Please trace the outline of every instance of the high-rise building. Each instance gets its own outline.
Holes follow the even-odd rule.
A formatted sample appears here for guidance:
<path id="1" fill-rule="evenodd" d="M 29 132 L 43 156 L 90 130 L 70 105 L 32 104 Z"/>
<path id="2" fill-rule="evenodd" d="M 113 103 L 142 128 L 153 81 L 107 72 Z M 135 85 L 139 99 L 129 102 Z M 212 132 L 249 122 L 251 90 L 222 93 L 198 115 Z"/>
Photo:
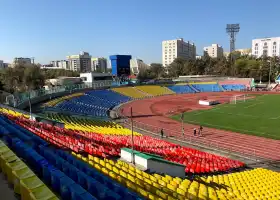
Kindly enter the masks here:
<path id="1" fill-rule="evenodd" d="M 52 66 L 58 69 L 61 69 L 70 70 L 69 61 L 67 60 L 55 60 L 57 61 L 51 61 L 50 64 L 54 65 Z"/>
<path id="2" fill-rule="evenodd" d="M 164 67 L 165 67 L 169 65 L 173 62 L 175 58 L 182 58 L 188 60 L 195 60 L 196 56 L 196 46 L 193 44 L 195 43 L 185 42 L 182 38 L 180 39 L 163 41 L 162 44 L 162 63 Z"/>
<path id="3" fill-rule="evenodd" d="M 280 56 L 280 37 L 272 37 L 270 38 L 266 38 L 256 39 L 252 40 L 252 55 L 258 58 L 262 56 L 274 57 L 275 56 Z"/>
<path id="4" fill-rule="evenodd" d="M 107 59 L 102 57 L 98 58 L 91 58 L 91 71 L 95 72 L 99 72 L 103 73 L 107 72 Z"/>
<path id="5" fill-rule="evenodd" d="M 34 59 L 29 58 L 17 57 L 15 58 L 14 59 L 13 65 L 14 64 L 15 65 L 19 64 L 24 65 L 32 65 L 30 64 L 34 63 Z"/>
<path id="6" fill-rule="evenodd" d="M 130 59 L 130 67 L 131 73 L 137 75 L 139 73 L 140 69 L 146 69 L 150 67 L 150 66 L 143 62 L 143 60 L 139 59 Z"/>
<path id="7" fill-rule="evenodd" d="M 88 52 L 80 52 L 80 54 L 78 55 L 73 55 L 67 56 L 67 58 L 69 62 L 69 66 L 70 70 L 75 71 L 86 72 L 90 72 L 91 70 L 91 57 Z"/>
<path id="8" fill-rule="evenodd" d="M 223 57 L 223 48 L 217 44 L 212 44 L 211 46 L 205 47 L 204 48 L 204 54 L 209 56 L 213 58 L 219 58 Z"/>

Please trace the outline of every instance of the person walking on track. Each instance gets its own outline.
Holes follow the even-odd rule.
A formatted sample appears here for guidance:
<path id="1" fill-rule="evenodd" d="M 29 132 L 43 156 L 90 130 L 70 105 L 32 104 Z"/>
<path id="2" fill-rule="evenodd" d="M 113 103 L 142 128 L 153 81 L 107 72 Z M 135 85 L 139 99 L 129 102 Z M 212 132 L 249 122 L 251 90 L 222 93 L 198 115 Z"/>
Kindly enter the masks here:
<path id="1" fill-rule="evenodd" d="M 162 128 L 160 134 L 161 132 L 161 138 L 163 138 L 164 134 L 164 132 Z"/>
<path id="2" fill-rule="evenodd" d="M 199 133 L 199 135 L 202 136 L 202 132 L 203 128 L 200 124 Z"/>
<path id="3" fill-rule="evenodd" d="M 194 128 L 193 131 L 194 136 L 196 136 L 196 128 Z"/>

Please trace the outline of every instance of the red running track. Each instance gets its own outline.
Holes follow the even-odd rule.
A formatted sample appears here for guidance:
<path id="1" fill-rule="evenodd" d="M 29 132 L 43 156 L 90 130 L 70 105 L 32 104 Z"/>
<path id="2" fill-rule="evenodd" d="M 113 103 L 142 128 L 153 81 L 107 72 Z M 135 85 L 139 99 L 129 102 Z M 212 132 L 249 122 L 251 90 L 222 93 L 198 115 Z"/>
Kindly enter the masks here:
<path id="1" fill-rule="evenodd" d="M 212 107 L 199 105 L 198 100 L 203 98 L 205 99 L 220 100 L 220 102 L 228 102 L 231 97 L 236 94 L 240 94 L 240 92 L 226 92 L 222 93 L 208 93 L 186 94 L 161 96 L 148 99 L 137 100 L 123 105 L 120 109 L 120 114 L 124 116 L 130 116 L 130 107 L 133 106 L 134 123 L 135 121 L 136 126 L 141 127 L 147 130 L 148 129 L 154 132 L 158 133 L 162 127 L 165 131 L 165 134 L 171 136 L 181 139 L 195 142 L 236 152 L 268 159 L 276 160 L 280 160 L 280 140 L 275 140 L 228 131 L 204 127 L 203 132 L 203 137 L 193 137 L 193 128 L 198 128 L 198 125 L 184 124 L 185 135 L 182 137 L 182 127 L 180 122 L 168 118 L 168 116 L 185 111 L 190 111 L 198 109 L 209 109 Z"/>

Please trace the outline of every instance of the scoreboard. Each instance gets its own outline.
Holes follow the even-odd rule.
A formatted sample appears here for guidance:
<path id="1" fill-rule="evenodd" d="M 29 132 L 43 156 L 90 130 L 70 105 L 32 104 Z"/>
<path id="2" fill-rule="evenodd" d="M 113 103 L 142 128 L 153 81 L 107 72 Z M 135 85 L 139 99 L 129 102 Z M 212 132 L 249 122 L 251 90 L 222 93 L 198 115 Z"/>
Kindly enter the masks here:
<path id="1" fill-rule="evenodd" d="M 130 65 L 131 55 L 114 55 L 110 56 L 112 71 L 112 75 L 120 77 L 123 76 L 129 76 L 130 74 Z"/>

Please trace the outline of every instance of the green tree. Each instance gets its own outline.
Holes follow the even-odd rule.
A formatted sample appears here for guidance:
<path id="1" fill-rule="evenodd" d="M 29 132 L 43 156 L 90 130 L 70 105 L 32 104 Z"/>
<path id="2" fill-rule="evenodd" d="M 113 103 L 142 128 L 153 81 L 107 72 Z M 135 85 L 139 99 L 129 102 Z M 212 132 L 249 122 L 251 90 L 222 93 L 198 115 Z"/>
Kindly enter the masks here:
<path id="1" fill-rule="evenodd" d="M 158 63 L 152 63 L 150 67 L 150 72 L 154 75 L 152 76 L 158 79 L 162 77 L 163 73 L 165 73 L 162 64 Z"/>
<path id="2" fill-rule="evenodd" d="M 38 66 L 29 66 L 31 67 L 26 67 L 24 71 L 24 78 L 23 76 L 24 81 L 23 81 L 26 88 L 28 88 L 30 90 L 35 90 L 41 88 L 45 83 L 45 78 L 43 74 Z"/>

